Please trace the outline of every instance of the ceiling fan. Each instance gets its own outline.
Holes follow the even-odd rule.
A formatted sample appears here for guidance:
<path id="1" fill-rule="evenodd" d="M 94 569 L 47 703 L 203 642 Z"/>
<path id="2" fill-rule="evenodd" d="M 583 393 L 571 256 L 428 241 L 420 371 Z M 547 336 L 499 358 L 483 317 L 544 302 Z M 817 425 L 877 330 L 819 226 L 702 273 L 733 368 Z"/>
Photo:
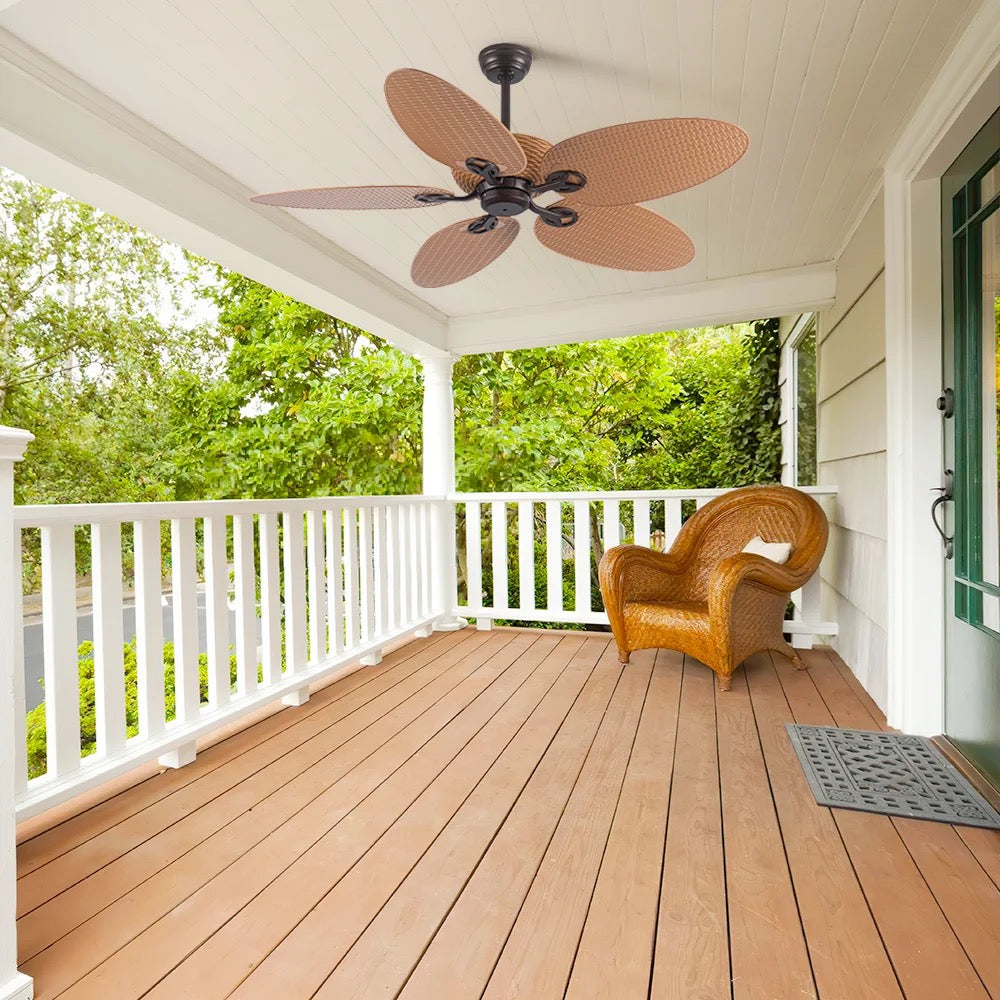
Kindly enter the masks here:
<path id="1" fill-rule="evenodd" d="M 583 133 L 553 145 L 538 137 L 510 132 L 510 88 L 525 78 L 533 62 L 530 48 L 502 42 L 482 49 L 478 63 L 487 78 L 501 86 L 501 115 L 499 120 L 457 87 L 431 74 L 412 68 L 395 70 L 385 80 L 386 101 L 399 126 L 422 151 L 449 167 L 463 194 L 428 186 L 372 186 L 316 188 L 259 195 L 250 200 L 261 204 L 300 209 L 394 209 L 427 207 L 453 202 L 477 202 L 483 214 L 441 229 L 423 244 L 413 262 L 410 275 L 418 287 L 442 287 L 472 276 L 500 256 L 512 243 L 520 228 L 515 216 L 530 210 L 535 216 L 535 236 L 549 249 L 584 262 L 630 271 L 660 271 L 681 267 L 694 257 L 694 244 L 680 228 L 639 204 L 701 183 L 731 167 L 747 151 L 747 133 L 731 123 L 701 118 L 657 119 L 616 125 Z M 535 199 L 552 192 L 565 196 L 552 204 L 541 204 Z"/>

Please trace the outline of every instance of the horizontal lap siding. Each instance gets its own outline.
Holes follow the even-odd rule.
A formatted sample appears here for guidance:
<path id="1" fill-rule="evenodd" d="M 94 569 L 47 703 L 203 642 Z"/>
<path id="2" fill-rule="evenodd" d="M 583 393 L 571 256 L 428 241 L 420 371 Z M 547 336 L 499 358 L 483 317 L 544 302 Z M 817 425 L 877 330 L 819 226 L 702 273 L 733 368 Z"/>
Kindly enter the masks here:
<path id="1" fill-rule="evenodd" d="M 885 363 L 883 210 L 881 197 L 877 198 L 838 261 L 837 301 L 818 317 L 818 484 L 838 485 L 839 493 L 831 521 L 829 555 L 822 570 L 824 613 L 839 622 L 839 633 L 832 643 L 877 703 L 884 708 L 887 700 L 886 653 L 887 550 L 886 493 L 886 370 Z"/>

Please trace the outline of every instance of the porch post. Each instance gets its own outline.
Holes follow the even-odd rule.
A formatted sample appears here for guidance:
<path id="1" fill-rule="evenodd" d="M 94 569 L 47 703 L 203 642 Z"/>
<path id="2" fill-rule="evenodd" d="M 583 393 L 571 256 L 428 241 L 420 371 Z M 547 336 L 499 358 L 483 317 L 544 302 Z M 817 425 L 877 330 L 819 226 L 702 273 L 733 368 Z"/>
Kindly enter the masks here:
<path id="1" fill-rule="evenodd" d="M 453 356 L 423 356 L 422 466 L 423 494 L 450 497 L 456 489 L 455 474 L 454 405 L 452 384 Z M 434 505 L 431 514 L 430 544 L 432 604 L 443 613 L 433 626 L 438 630 L 454 630 L 464 627 L 468 622 L 456 615 L 457 602 L 456 531 L 454 502 L 450 499 Z"/>
<path id="2" fill-rule="evenodd" d="M 14 734 L 23 730 L 15 724 L 15 671 L 22 670 L 22 662 L 16 662 L 12 652 L 15 647 L 15 630 L 23 627 L 17 613 L 21 606 L 21 568 L 13 565 L 15 546 L 13 506 L 14 464 L 22 459 L 25 448 L 34 437 L 26 431 L 0 426 L 0 1000 L 29 1000 L 33 992 L 32 980 L 17 971 L 16 911 L 15 769 L 17 758 Z"/>

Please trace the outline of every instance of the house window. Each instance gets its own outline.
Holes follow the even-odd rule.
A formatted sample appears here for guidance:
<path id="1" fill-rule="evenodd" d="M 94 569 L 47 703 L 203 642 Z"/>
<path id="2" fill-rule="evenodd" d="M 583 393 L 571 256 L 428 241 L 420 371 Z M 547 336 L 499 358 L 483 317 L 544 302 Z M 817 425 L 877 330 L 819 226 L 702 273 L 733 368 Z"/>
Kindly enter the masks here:
<path id="1" fill-rule="evenodd" d="M 816 359 L 816 327 L 815 316 L 810 316 L 800 327 L 791 343 L 792 377 L 792 420 L 794 444 L 794 484 L 800 486 L 811 486 L 817 484 L 817 450 Z"/>

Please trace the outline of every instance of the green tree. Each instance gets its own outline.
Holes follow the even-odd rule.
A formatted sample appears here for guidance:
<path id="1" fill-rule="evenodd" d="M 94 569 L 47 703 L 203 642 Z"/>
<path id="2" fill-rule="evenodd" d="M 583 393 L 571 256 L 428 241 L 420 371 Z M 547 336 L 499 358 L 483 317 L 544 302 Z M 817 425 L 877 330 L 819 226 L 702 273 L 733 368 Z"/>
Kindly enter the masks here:
<path id="1" fill-rule="evenodd" d="M 177 408 L 170 403 L 175 384 L 210 369 L 222 346 L 209 325 L 194 323 L 183 308 L 192 284 L 205 280 L 200 268 L 175 247 L 98 210 L 0 168 L 0 422 L 29 428 L 37 437 L 17 473 L 17 496 L 20 502 L 78 502 L 161 499 L 173 494 L 158 444 Z"/>
<path id="2" fill-rule="evenodd" d="M 237 274 L 219 268 L 217 283 L 206 290 L 219 309 L 220 331 L 231 347 L 219 376 L 206 384 L 192 379 L 182 399 L 187 419 L 178 422 L 166 442 L 174 463 L 179 497 L 270 497 L 364 493 L 402 493 L 419 491 L 420 412 L 421 394 L 419 363 L 365 332 Z"/>

